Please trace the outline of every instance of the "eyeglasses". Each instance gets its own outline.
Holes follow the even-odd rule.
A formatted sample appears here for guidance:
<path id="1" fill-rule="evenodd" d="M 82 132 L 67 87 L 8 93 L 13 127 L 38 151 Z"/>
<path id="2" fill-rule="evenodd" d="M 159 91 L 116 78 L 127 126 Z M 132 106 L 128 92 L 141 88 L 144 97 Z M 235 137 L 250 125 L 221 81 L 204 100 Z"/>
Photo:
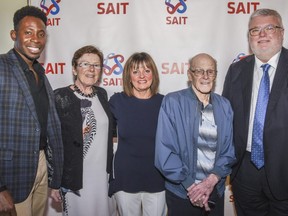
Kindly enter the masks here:
<path id="1" fill-rule="evenodd" d="M 215 77 L 217 72 L 216 70 L 210 69 L 205 70 L 203 69 L 188 69 L 193 73 L 194 73 L 195 76 L 199 77 L 203 76 L 206 71 L 207 76 L 210 77 Z"/>
<path id="2" fill-rule="evenodd" d="M 283 28 L 279 26 L 273 25 L 266 25 L 268 26 L 261 27 L 257 27 L 249 29 L 249 32 L 250 36 L 259 36 L 263 30 L 266 34 L 274 34 L 276 31 L 276 29 L 282 29 L 283 31 Z"/>
<path id="3" fill-rule="evenodd" d="M 101 65 L 99 64 L 93 64 L 86 62 L 82 62 L 77 65 L 78 66 L 84 69 L 88 69 L 89 67 L 89 70 L 92 66 L 95 70 L 100 70 L 101 69 Z"/>

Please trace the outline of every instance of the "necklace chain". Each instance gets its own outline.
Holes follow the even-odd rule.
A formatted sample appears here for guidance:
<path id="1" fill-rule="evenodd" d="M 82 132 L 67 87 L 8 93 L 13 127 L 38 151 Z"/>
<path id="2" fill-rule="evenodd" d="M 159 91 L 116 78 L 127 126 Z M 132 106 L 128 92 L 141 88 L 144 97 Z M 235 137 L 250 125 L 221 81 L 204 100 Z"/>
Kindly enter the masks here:
<path id="1" fill-rule="evenodd" d="M 92 87 L 92 93 L 88 94 L 83 93 L 75 83 L 74 86 L 74 91 L 78 93 L 80 95 L 86 97 L 91 98 L 95 96 L 97 94 L 96 89 L 95 87 Z"/>

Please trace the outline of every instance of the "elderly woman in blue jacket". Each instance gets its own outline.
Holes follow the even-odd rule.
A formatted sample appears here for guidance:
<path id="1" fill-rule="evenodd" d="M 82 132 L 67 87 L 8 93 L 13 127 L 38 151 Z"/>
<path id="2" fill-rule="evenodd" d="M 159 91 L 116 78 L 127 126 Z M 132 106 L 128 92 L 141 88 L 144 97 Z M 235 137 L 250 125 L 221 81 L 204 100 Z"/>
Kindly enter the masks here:
<path id="1" fill-rule="evenodd" d="M 233 135 L 232 130 L 233 112 L 228 100 L 223 97 L 212 92 L 214 87 L 217 73 L 217 65 L 216 60 L 207 54 L 201 53 L 190 59 L 189 64 L 188 77 L 191 84 L 190 88 L 167 94 L 164 98 L 160 110 L 156 138 L 155 165 L 166 178 L 166 200 L 168 208 L 168 216 L 203 215 L 207 214 L 220 216 L 224 215 L 224 199 L 225 179 L 230 174 L 232 166 L 235 160 L 234 148 L 232 139 Z"/>

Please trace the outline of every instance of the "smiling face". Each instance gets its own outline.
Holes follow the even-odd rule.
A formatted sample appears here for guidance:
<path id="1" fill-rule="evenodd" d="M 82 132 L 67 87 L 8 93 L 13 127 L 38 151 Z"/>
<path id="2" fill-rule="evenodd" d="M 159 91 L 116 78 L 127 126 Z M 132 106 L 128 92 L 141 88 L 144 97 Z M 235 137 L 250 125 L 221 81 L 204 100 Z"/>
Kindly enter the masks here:
<path id="1" fill-rule="evenodd" d="M 192 87 L 198 98 L 202 98 L 204 96 L 209 95 L 212 90 L 213 89 L 216 77 L 216 63 L 214 59 L 210 56 L 206 54 L 200 54 L 198 55 L 192 59 L 191 63 L 190 68 L 188 71 L 188 78 L 192 85 Z M 204 71 L 203 74 L 202 74 L 198 71 Z M 209 73 L 209 72 L 214 71 L 214 76 L 213 73 Z"/>
<path id="2" fill-rule="evenodd" d="M 15 50 L 19 53 L 27 64 L 30 65 L 34 60 L 39 58 L 41 54 L 45 47 L 47 37 L 46 34 L 46 27 L 44 23 L 41 19 L 35 17 L 29 16 L 25 16 L 19 23 L 19 25 L 17 29 L 10 32 L 11 37 L 14 42 L 14 46 Z"/>
<path id="3" fill-rule="evenodd" d="M 139 97 L 140 97 L 140 93 L 141 95 L 145 94 L 147 97 L 149 94 L 149 97 L 151 92 L 150 88 L 153 80 L 153 77 L 152 70 L 146 66 L 147 65 L 143 62 L 144 63 L 139 63 L 139 65 L 133 65 L 136 67 L 131 68 L 130 73 L 131 85 L 132 83 L 133 88 L 133 92 L 134 96 Z"/>
<path id="4" fill-rule="evenodd" d="M 73 68 L 73 74 L 77 77 L 75 81 L 75 83 L 80 89 L 84 90 L 94 85 L 99 81 L 101 74 L 101 62 L 100 58 L 97 54 L 91 53 L 86 53 L 81 56 L 77 61 L 77 66 L 76 64 Z"/>
<path id="5" fill-rule="evenodd" d="M 284 30 L 281 28 L 277 28 L 275 32 L 270 34 L 265 32 L 264 30 L 261 30 L 259 35 L 257 36 L 252 36 L 249 34 L 248 38 L 250 47 L 252 51 L 256 56 L 258 58 L 263 62 L 266 62 L 278 52 L 281 50 L 283 42 L 284 34 Z M 278 26 L 282 27 L 282 26 L 278 18 L 274 16 L 260 16 L 262 15 L 254 17 L 250 22 L 249 25 L 249 29 L 257 28 L 261 28 L 265 27 L 269 25 Z"/>

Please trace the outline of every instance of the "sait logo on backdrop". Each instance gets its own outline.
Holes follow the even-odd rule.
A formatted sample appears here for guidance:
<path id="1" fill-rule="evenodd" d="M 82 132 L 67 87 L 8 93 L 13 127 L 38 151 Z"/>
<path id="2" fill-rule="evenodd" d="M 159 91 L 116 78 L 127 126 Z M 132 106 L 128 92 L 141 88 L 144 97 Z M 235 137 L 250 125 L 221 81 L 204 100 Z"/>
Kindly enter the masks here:
<path id="1" fill-rule="evenodd" d="M 231 1 L 227 3 L 228 10 L 227 13 L 230 14 L 248 14 L 252 13 L 256 10 L 257 10 L 260 5 L 260 2 L 241 2 L 242 1 L 238 2 L 239 1 L 235 2 Z"/>
<path id="2" fill-rule="evenodd" d="M 166 9 L 167 11 L 171 16 L 167 16 L 166 19 L 166 24 L 169 25 L 186 25 L 187 17 L 188 16 L 183 16 L 181 15 L 185 13 L 187 9 L 186 0 L 179 0 L 175 1 L 175 0 L 172 2 L 172 0 L 165 0 Z M 180 14 L 181 16 L 176 16 L 176 14 Z"/>
<path id="3" fill-rule="evenodd" d="M 56 17 L 50 18 L 47 16 L 54 16 L 60 13 L 60 9 L 59 2 L 60 4 L 61 0 L 41 0 L 40 5 L 40 7 L 47 17 L 47 26 L 59 26 L 60 21 L 60 17 Z M 64 72 L 66 64 L 65 62 L 47 62 L 44 64 L 43 62 L 42 65 L 45 69 L 45 73 L 51 75 L 60 75 L 64 74 Z"/>
<path id="4" fill-rule="evenodd" d="M 108 56 L 104 59 L 103 66 L 103 75 L 107 76 L 103 78 L 102 81 L 102 85 L 105 86 L 122 86 L 122 77 L 123 69 L 124 56 L 120 54 L 111 53 L 107 55 Z M 112 74 L 117 76 L 121 76 L 115 78 L 111 77 Z"/>
<path id="5" fill-rule="evenodd" d="M 47 0 L 41 0 L 40 5 L 40 7 L 42 10 L 46 15 L 48 19 L 47 22 L 47 26 L 59 26 L 61 18 L 59 17 L 57 17 L 49 18 L 48 15 L 54 16 L 58 14 L 60 10 L 59 2 L 60 4 L 61 0 L 51 0 L 45 1 Z"/>

